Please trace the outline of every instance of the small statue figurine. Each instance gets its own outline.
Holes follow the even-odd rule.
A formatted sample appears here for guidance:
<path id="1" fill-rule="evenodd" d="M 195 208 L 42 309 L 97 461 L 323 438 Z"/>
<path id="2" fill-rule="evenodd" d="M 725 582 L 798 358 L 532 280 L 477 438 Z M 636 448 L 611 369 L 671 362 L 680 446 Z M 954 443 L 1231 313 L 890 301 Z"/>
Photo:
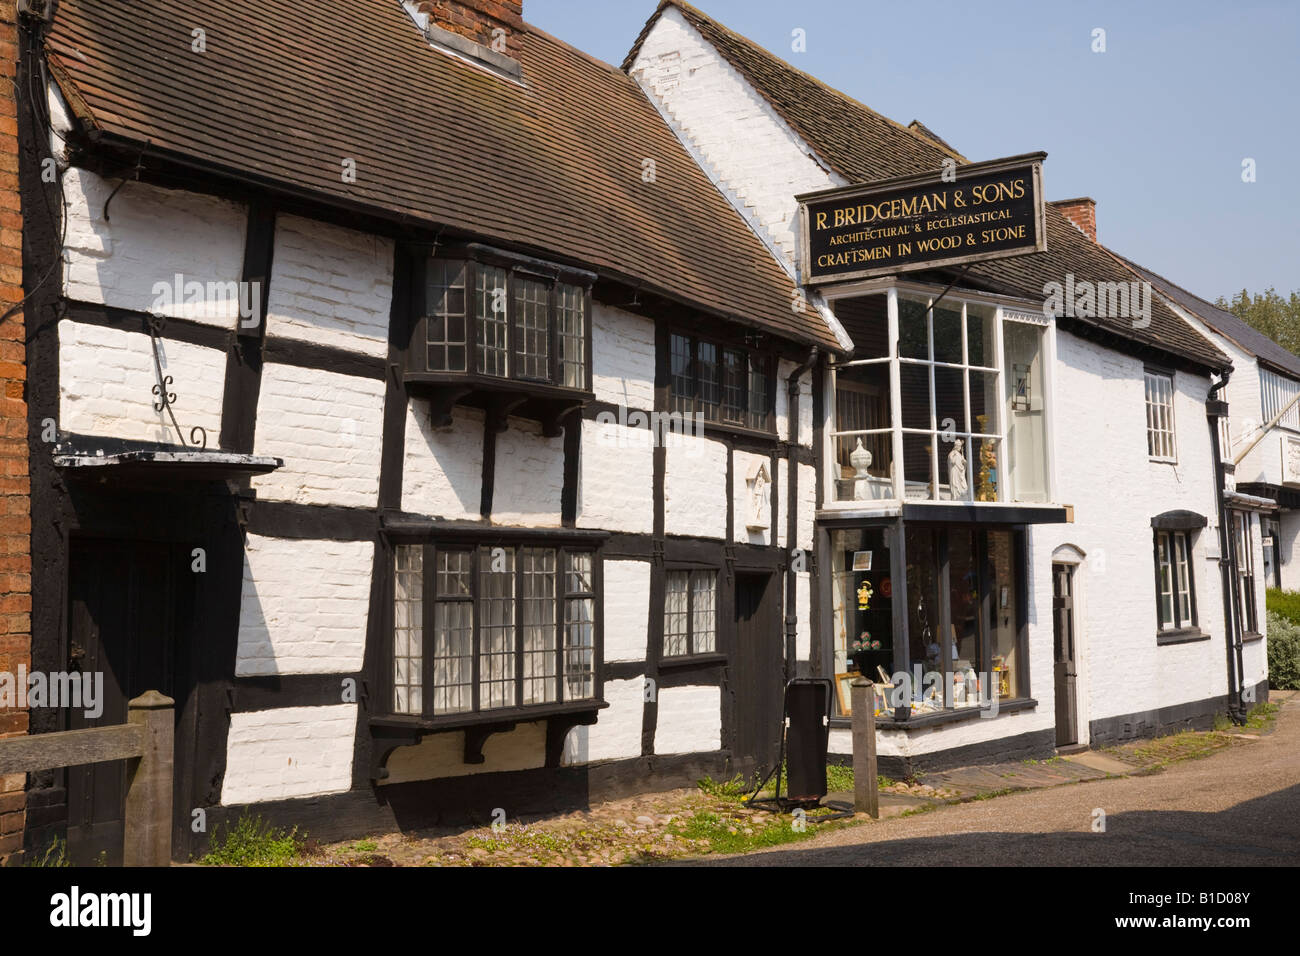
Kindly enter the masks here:
<path id="1" fill-rule="evenodd" d="M 870 610 L 870 600 L 873 595 L 873 589 L 869 581 L 864 581 L 857 590 L 858 608 L 861 611 Z"/>
<path id="2" fill-rule="evenodd" d="M 958 438 L 954 443 L 947 457 L 949 472 L 949 483 L 952 499 L 965 499 L 968 491 L 967 464 L 964 454 L 964 440 Z"/>

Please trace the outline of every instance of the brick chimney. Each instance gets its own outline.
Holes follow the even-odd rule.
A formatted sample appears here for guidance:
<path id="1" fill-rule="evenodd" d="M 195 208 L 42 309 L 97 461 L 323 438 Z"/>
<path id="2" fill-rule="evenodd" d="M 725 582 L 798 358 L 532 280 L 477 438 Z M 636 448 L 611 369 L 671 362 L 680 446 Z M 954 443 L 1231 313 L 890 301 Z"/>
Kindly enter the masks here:
<path id="1" fill-rule="evenodd" d="M 519 60 L 524 30 L 522 15 L 522 0 L 405 0 L 404 5 L 433 44 L 445 47 L 516 77 L 521 73 Z"/>
<path id="2" fill-rule="evenodd" d="M 1096 202 L 1091 198 L 1084 197 L 1073 199 L 1057 201 L 1049 203 L 1059 210 L 1081 231 L 1093 242 L 1097 242 L 1096 211 Z"/>

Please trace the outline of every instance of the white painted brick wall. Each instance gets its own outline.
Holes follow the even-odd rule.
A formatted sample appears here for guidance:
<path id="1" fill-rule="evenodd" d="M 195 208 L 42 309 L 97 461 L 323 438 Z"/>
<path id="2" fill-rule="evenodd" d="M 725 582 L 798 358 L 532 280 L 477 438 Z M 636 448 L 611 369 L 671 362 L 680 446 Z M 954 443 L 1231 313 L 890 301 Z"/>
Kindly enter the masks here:
<path id="1" fill-rule="evenodd" d="M 581 446 L 577 525 L 583 528 L 596 528 L 621 532 L 650 534 L 653 530 L 654 503 L 653 492 L 653 453 L 646 430 L 639 436 L 619 425 L 584 420 Z"/>
<path id="2" fill-rule="evenodd" d="M 276 219 L 272 277 L 268 307 L 267 335 L 358 351 L 382 357 L 386 356 L 393 278 L 394 244 L 390 239 L 284 214 Z"/>
<path id="3" fill-rule="evenodd" d="M 543 436 L 541 426 L 534 422 L 510 418 L 507 430 L 496 436 L 495 478 L 492 517 L 494 524 L 535 527 L 560 527 L 564 476 L 564 437 L 547 438 Z"/>
<path id="4" fill-rule="evenodd" d="M 593 302 L 593 385 L 597 400 L 632 409 L 652 410 L 654 406 L 655 344 L 655 327 L 652 321 L 599 302 Z"/>
<path id="5" fill-rule="evenodd" d="M 727 508 L 727 447 L 722 442 L 695 436 L 673 436 L 666 451 L 665 494 L 665 529 L 667 534 L 719 538 L 725 539 L 727 532 L 726 512 Z"/>
<path id="6" fill-rule="evenodd" d="M 651 568 L 650 562 L 607 560 L 603 563 L 604 587 L 604 652 L 606 661 L 643 661 L 647 659 L 649 596 Z"/>
<path id="7" fill-rule="evenodd" d="M 797 222 L 796 195 L 845 183 L 820 165 L 791 130 L 723 57 L 674 8 L 666 8 L 644 42 L 629 72 L 669 118 L 675 131 L 757 232 L 779 248 L 789 269 L 793 269 Z"/>
<path id="8" fill-rule="evenodd" d="M 596 725 L 574 727 L 566 738 L 562 759 L 563 765 L 576 765 L 606 760 L 633 758 L 641 756 L 644 703 L 644 681 L 640 678 L 608 681 L 604 684 L 605 698 L 610 706 L 600 712 Z"/>
<path id="9" fill-rule="evenodd" d="M 231 715 L 226 766 L 221 801 L 225 806 L 344 792 L 350 789 L 357 709 L 353 703 L 329 706 L 291 707 Z"/>
<path id="10" fill-rule="evenodd" d="M 413 398 L 407 405 L 402 507 L 405 512 L 454 519 L 476 519 L 480 517 L 482 480 L 484 414 L 481 410 L 457 406 L 453 410 L 453 425 L 435 430 L 430 423 L 429 402 Z"/>
<path id="11" fill-rule="evenodd" d="M 453 732 L 428 735 L 417 745 L 396 748 L 387 761 L 389 776 L 379 785 L 390 785 L 404 782 L 542 768 L 545 763 L 545 722 L 521 723 L 513 732 L 490 735 L 483 747 L 484 763 L 467 765 L 464 761 L 464 732 Z M 482 811 L 487 813 L 499 804 L 486 796 Z"/>
<path id="12" fill-rule="evenodd" d="M 241 676 L 282 674 L 355 673 L 361 669 L 364 654 L 374 543 L 283 539 L 249 534 L 246 541 L 236 674 Z"/>
<path id="13" fill-rule="evenodd" d="M 684 686 L 659 689 L 654 752 L 658 754 L 709 752 L 721 749 L 721 692 L 718 686 Z"/>
<path id="14" fill-rule="evenodd" d="M 264 367 L 258 405 L 255 452 L 282 458 L 285 464 L 275 472 L 252 479 L 260 497 L 306 504 L 328 504 L 357 507 L 376 506 L 380 465 L 384 383 L 378 380 L 268 362 Z"/>
<path id="15" fill-rule="evenodd" d="M 132 440 L 180 444 L 182 440 L 176 433 L 165 410 L 156 412 L 152 406 L 157 397 L 152 391 L 157 382 L 151 337 L 143 334 L 64 320 L 59 323 L 60 373 L 60 406 L 58 426 L 60 431 Z M 169 390 L 177 395 L 174 410 L 188 440 L 191 429 L 199 425 L 207 431 L 209 448 L 218 446 L 226 357 L 223 351 L 163 339 L 164 375 L 174 378 Z"/>
<path id="16" fill-rule="evenodd" d="M 238 301 L 173 302 L 169 307 L 156 307 L 155 283 L 174 285 L 176 273 L 188 281 L 227 283 L 241 280 L 247 208 L 234 203 L 194 193 L 129 182 L 114 194 L 109 210 L 110 221 L 104 220 L 104 205 L 119 183 L 73 166 L 65 172 L 63 184 L 67 202 L 67 233 L 65 244 L 64 295 L 71 299 L 195 320 L 233 329 L 238 315 Z"/>
<path id="17" fill-rule="evenodd" d="M 1031 609 L 1031 641 L 1041 650 L 1033 658 L 1034 694 L 1045 706 L 1052 698 L 1050 553 L 1061 544 L 1072 543 L 1088 556 L 1077 572 L 1088 594 L 1086 618 L 1076 624 L 1088 672 L 1090 720 L 1130 713 L 1226 694 L 1226 655 L 1217 557 L 1218 547 L 1209 433 L 1203 407 L 1209 379 L 1179 372 L 1175 377 L 1175 422 L 1179 461 L 1177 465 L 1152 463 L 1147 458 L 1142 361 L 1094 346 L 1058 329 L 1055 392 L 1058 466 L 1061 500 L 1075 506 L 1075 524 L 1035 526 L 1032 535 L 1036 586 Z M 1157 628 L 1151 519 L 1156 513 L 1184 508 L 1206 516 L 1210 524 L 1195 536 L 1193 570 L 1199 626 L 1213 636 L 1209 641 L 1160 647 L 1156 643 Z M 1098 459 L 1107 462 L 1104 477 L 1097 470 Z"/>

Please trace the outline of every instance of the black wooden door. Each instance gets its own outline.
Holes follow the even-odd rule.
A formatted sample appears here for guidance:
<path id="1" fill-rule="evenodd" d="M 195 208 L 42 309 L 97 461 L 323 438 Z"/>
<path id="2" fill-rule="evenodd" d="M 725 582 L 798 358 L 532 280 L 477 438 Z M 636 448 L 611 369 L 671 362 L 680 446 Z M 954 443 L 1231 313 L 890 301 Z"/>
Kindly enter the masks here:
<path id="1" fill-rule="evenodd" d="M 90 675 L 102 675 L 102 713 L 92 719 L 80 708 L 70 712 L 70 729 L 126 723 L 127 701 L 153 688 L 176 700 L 176 652 L 181 636 L 188 634 L 192 606 L 193 582 L 188 549 L 177 545 L 134 541 L 73 538 L 69 570 L 69 668 Z M 126 777 L 124 760 L 68 769 L 68 852 L 75 865 L 121 865 Z"/>
<path id="2" fill-rule="evenodd" d="M 1077 676 L 1075 654 L 1075 630 L 1073 592 L 1073 566 L 1065 564 L 1053 564 L 1054 658 L 1056 733 L 1057 747 L 1078 743 L 1077 702 Z"/>
<path id="3" fill-rule="evenodd" d="M 732 664 L 735 723 L 733 757 L 738 768 L 751 768 L 765 773 L 774 766 L 778 756 L 782 730 L 782 704 L 785 679 L 782 630 L 777 605 L 778 593 L 774 575 L 737 574 L 735 599 L 736 641 Z"/>

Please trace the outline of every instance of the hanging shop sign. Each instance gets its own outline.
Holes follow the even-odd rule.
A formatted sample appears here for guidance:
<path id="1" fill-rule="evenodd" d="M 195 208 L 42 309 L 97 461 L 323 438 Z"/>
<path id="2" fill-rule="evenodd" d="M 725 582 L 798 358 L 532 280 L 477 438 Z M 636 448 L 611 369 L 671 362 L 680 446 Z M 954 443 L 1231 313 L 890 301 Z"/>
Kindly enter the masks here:
<path id="1" fill-rule="evenodd" d="M 1023 255 L 1047 249 L 1041 166 L 1047 153 L 1038 153 L 954 167 L 862 185 L 800 195 L 802 277 L 805 285 L 815 285 Z"/>

